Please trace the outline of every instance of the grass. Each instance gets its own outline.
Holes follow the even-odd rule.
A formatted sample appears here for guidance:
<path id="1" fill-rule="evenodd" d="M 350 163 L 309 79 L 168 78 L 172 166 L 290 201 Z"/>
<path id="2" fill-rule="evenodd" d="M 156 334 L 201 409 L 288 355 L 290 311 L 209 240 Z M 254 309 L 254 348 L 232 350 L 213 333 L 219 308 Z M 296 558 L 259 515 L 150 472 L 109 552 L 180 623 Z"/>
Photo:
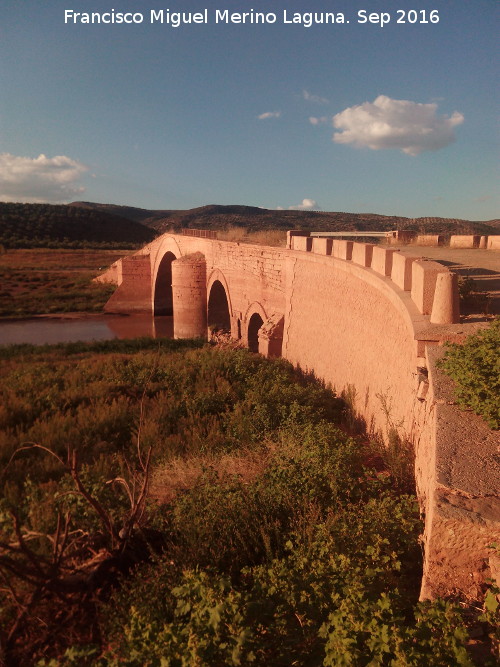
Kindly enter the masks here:
<path id="1" fill-rule="evenodd" d="M 106 250 L 64 250 L 31 249 L 27 250 L 9 250 L 0 254 L 0 317 L 25 317 L 41 314 L 51 314 L 73 312 L 99 312 L 116 288 L 112 285 L 103 285 L 92 282 L 93 278 L 115 261 L 131 251 L 119 250 L 114 251 Z"/>
<path id="2" fill-rule="evenodd" d="M 0 348 L 0 463 L 0 575 L 9 585 L 0 590 L 0 635 L 8 664 L 69 665 L 269 665 L 353 665 L 383 664 L 444 666 L 469 664 L 464 647 L 467 631 L 457 610 L 443 603 L 427 606 L 417 603 L 422 563 L 418 538 L 422 528 L 416 500 L 397 480 L 401 470 L 368 463 L 381 455 L 366 442 L 353 439 L 338 427 L 346 405 L 330 391 L 283 360 L 268 360 L 244 350 L 218 349 L 198 341 L 142 340 Z M 94 509 L 77 492 L 64 462 L 68 445 L 79 451 L 81 482 L 119 530 L 128 516 L 127 494 L 149 446 L 153 448 L 150 493 L 141 522 L 118 551 L 113 549 Z M 36 581 L 64 534 L 71 538 L 67 549 L 50 567 L 50 586 L 36 587 Z M 10 456 L 25 442 L 39 442 L 61 457 L 57 460 L 38 447 Z M 78 589 L 68 572 L 82 577 L 96 559 L 101 565 Z M 14 549 L 24 534 L 24 549 Z"/>
<path id="3" fill-rule="evenodd" d="M 217 238 L 224 241 L 241 242 L 278 247 L 285 247 L 286 243 L 286 231 L 273 229 L 249 232 L 246 228 L 234 226 L 217 232 Z"/>

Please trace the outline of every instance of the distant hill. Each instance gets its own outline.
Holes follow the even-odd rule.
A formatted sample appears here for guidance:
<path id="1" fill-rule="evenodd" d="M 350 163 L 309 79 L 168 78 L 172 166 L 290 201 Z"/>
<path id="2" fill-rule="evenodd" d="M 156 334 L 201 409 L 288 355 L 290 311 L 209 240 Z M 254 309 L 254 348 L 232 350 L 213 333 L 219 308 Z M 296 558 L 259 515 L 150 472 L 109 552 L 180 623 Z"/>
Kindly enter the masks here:
<path id="1" fill-rule="evenodd" d="M 287 210 L 272 210 L 240 205 L 210 205 L 188 210 L 151 210 L 129 207 L 82 202 L 73 202 L 71 206 L 112 213 L 126 217 L 163 233 L 169 230 L 179 231 L 183 228 L 193 228 L 217 230 L 232 227 L 243 227 L 250 231 L 259 231 L 269 229 L 299 229 L 321 231 L 385 231 L 397 229 L 413 229 L 422 233 L 459 234 L 498 234 L 500 229 L 500 220 L 475 221 L 430 217 L 413 219 L 400 216 L 388 216 L 366 213 L 319 212 Z"/>
<path id="2" fill-rule="evenodd" d="M 319 212 L 283 210 L 272 210 L 240 205 L 210 205 L 187 210 L 153 210 L 107 204 L 80 202 L 65 205 L 0 203 L 0 244 L 8 248 L 25 247 L 120 247 L 124 248 L 139 247 L 149 242 L 159 234 L 170 230 L 178 232 L 183 228 L 223 230 L 233 227 L 239 227 L 251 232 L 273 229 L 299 229 L 321 231 L 386 231 L 396 229 L 413 229 L 421 233 L 462 234 L 500 234 L 500 220 L 473 221 L 432 217 L 412 219 L 398 216 L 387 216 L 368 213 Z"/>
<path id="3" fill-rule="evenodd" d="M 157 234 L 154 229 L 148 227 L 125 216 L 108 212 L 101 207 L 89 208 L 67 205 L 0 203 L 0 243 L 7 248 L 32 247 L 94 247 L 107 248 L 118 247 L 123 248 L 138 247 L 151 241 Z"/>

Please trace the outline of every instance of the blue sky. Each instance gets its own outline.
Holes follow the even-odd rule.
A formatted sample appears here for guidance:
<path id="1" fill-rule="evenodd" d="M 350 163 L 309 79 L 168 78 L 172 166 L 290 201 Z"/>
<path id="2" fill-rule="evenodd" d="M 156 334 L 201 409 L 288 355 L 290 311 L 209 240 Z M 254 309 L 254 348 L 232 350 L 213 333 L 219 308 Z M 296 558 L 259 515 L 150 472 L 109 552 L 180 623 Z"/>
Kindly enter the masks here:
<path id="1" fill-rule="evenodd" d="M 211 203 L 403 215 L 408 217 L 439 216 L 485 220 L 498 217 L 498 86 L 498 4 L 495 0 L 359 1 L 184 0 L 162 4 L 154 0 L 2 0 L 0 7 L 0 200 L 61 202 L 83 200 L 155 208 L 185 209 Z M 140 25 L 64 23 L 66 9 L 76 12 L 140 12 L 145 19 Z M 277 16 L 274 24 L 215 24 L 216 10 L 267 12 Z M 150 11 L 208 12 L 208 23 L 186 25 L 150 24 Z M 345 24 L 284 24 L 284 9 L 288 20 L 309 12 L 344 14 Z M 360 10 L 390 14 L 390 23 L 358 22 Z M 432 10 L 438 11 L 439 23 L 409 23 L 413 18 L 430 20 Z"/>

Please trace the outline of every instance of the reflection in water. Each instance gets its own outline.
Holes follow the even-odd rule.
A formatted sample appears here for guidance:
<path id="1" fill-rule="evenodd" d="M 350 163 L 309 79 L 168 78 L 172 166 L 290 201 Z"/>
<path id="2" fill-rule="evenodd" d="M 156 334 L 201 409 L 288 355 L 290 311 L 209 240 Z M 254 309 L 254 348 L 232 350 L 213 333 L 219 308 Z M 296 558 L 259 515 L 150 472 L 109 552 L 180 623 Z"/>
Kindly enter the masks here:
<path id="1" fill-rule="evenodd" d="M 24 343 L 41 345 L 68 342 L 132 338 L 146 336 L 155 338 L 160 337 L 173 338 L 173 316 L 152 317 L 148 315 L 133 315 L 129 316 L 111 315 L 87 315 L 82 318 L 37 318 L 12 321 L 5 320 L 0 322 L 0 345 L 5 345 Z"/>

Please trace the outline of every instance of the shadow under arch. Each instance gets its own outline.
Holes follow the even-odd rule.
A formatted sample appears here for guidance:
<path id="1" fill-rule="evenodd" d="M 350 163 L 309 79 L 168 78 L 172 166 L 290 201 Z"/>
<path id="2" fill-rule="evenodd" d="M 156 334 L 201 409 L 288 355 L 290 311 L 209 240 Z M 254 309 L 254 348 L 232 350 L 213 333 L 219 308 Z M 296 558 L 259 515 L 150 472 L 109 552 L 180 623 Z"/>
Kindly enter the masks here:
<path id="1" fill-rule="evenodd" d="M 225 288 L 221 281 L 216 278 L 211 285 L 209 293 L 207 313 L 207 321 L 208 327 L 227 332 L 231 332 L 231 324 L 229 304 Z"/>
<path id="2" fill-rule="evenodd" d="M 248 346 L 250 351 L 258 353 L 259 351 L 259 342 L 258 333 L 260 329 L 264 323 L 264 321 L 260 314 L 256 312 L 251 317 L 248 324 Z"/>
<path id="3" fill-rule="evenodd" d="M 153 309 L 154 316 L 173 315 L 172 273 L 172 263 L 177 257 L 169 250 L 162 258 L 158 267 L 154 288 Z"/>

